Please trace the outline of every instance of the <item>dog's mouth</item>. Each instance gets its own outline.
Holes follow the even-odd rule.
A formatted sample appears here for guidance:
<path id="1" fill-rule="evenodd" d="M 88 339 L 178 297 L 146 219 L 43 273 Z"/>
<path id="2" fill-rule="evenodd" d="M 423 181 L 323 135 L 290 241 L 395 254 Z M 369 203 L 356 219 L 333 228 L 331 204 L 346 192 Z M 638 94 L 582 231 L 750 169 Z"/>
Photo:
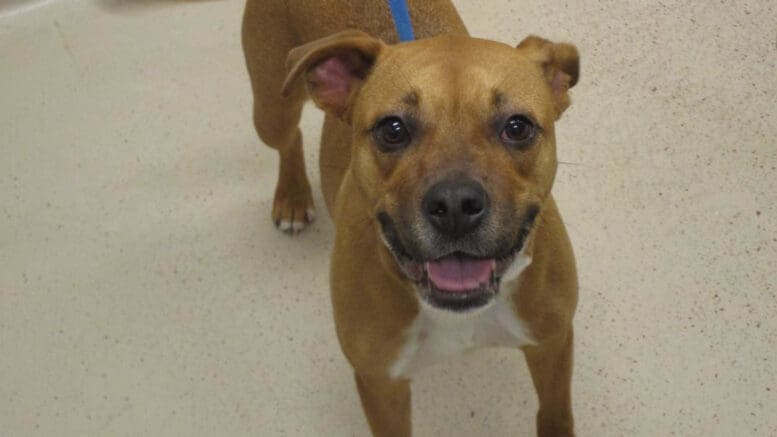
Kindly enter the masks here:
<path id="1" fill-rule="evenodd" d="M 487 305 L 498 293 L 502 276 L 514 259 L 517 250 L 508 256 L 501 258 L 476 258 L 463 253 L 455 253 L 436 260 L 424 262 L 417 262 L 407 258 L 396 258 L 402 270 L 408 278 L 412 280 L 421 298 L 431 305 L 438 308 L 461 312 L 475 309 Z"/>
<path id="2" fill-rule="evenodd" d="M 383 241 L 389 249 L 403 275 L 413 283 L 420 298 L 426 303 L 436 308 L 459 312 L 465 312 L 486 306 L 498 295 L 501 281 L 523 247 L 531 228 L 531 222 L 521 228 L 516 244 L 510 249 L 498 255 L 481 256 L 463 251 L 456 251 L 434 259 L 423 259 L 411 256 L 401 243 L 392 227 L 383 226 Z"/>

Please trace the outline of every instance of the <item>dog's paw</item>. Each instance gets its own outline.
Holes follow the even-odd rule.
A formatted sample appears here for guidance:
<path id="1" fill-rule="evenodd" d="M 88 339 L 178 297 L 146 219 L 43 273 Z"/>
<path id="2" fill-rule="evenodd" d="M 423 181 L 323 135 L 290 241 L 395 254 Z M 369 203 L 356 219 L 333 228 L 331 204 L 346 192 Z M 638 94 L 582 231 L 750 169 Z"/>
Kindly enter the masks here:
<path id="1" fill-rule="evenodd" d="M 279 230 L 290 235 L 294 235 L 299 233 L 315 220 L 316 215 L 312 200 L 309 198 L 296 201 L 288 198 L 280 199 L 276 198 L 274 204 L 272 215 L 273 222 Z"/>

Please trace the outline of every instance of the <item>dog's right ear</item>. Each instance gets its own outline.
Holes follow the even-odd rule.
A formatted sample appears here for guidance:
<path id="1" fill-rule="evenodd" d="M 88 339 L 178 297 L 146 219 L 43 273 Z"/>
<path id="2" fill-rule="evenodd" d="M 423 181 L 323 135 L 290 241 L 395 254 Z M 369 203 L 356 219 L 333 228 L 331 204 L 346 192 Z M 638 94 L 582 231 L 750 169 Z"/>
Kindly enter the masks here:
<path id="1" fill-rule="evenodd" d="M 291 50 L 287 59 L 288 74 L 282 87 L 282 95 L 289 95 L 300 77 L 304 75 L 307 90 L 317 106 L 341 118 L 346 118 L 350 102 L 358 89 L 366 78 L 378 55 L 385 46 L 383 42 L 360 31 L 348 30 L 309 43 Z"/>

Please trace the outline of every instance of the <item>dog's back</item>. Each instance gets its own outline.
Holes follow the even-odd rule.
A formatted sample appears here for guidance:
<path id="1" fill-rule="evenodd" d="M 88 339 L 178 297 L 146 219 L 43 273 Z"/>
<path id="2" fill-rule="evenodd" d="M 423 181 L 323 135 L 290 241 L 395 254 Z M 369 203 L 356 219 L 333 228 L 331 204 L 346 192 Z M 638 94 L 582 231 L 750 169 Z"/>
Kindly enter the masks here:
<path id="1" fill-rule="evenodd" d="M 398 40 L 387 2 L 383 0 L 336 0 L 332 1 L 312 0 L 248 0 L 247 9 L 255 11 L 259 20 L 263 14 L 266 18 L 274 17 L 278 21 L 285 21 L 297 37 L 298 45 L 321 38 L 346 29 L 358 29 L 364 31 L 389 43 L 394 43 Z M 467 33 L 463 23 L 450 0 L 409 0 L 408 5 L 417 39 L 448 33 Z"/>

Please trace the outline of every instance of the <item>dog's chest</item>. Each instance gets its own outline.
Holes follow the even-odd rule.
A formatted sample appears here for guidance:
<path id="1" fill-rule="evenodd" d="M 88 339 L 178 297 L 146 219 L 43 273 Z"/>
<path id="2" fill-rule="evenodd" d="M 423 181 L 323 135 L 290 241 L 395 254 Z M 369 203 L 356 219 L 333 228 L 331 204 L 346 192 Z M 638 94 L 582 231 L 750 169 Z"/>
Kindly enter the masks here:
<path id="1" fill-rule="evenodd" d="M 406 340 L 398 356 L 389 369 L 391 376 L 395 378 L 411 378 L 418 370 L 445 359 L 476 348 L 497 346 L 508 347 L 519 347 L 533 344 L 533 340 L 524 322 L 515 313 L 509 291 L 515 284 L 510 281 L 503 284 L 503 289 L 492 305 L 472 314 L 456 314 L 423 305 L 417 317 L 405 333 Z"/>

